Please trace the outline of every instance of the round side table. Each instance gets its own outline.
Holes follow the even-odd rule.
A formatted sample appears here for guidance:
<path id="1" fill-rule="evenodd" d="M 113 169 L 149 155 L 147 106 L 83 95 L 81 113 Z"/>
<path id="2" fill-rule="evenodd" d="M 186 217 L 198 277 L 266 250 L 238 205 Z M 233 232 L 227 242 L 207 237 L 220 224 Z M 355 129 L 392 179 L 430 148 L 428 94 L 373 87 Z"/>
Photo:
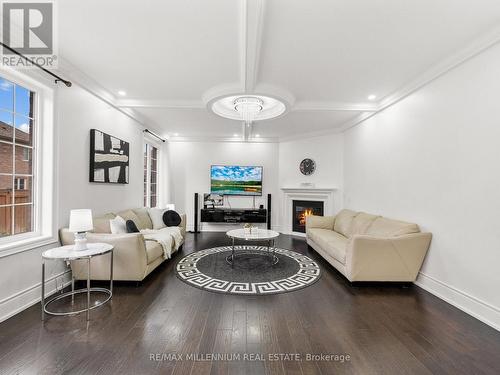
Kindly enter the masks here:
<path id="1" fill-rule="evenodd" d="M 43 321 L 45 318 L 45 314 L 60 316 L 73 315 L 85 312 L 87 320 L 90 320 L 90 310 L 101 306 L 106 303 L 112 298 L 113 280 L 113 246 L 105 243 L 88 243 L 88 250 L 76 251 L 73 249 L 74 245 L 69 245 L 51 249 L 42 253 L 42 290 L 41 294 L 42 316 Z M 72 278 L 72 287 L 70 291 L 57 295 L 46 302 L 45 295 L 45 260 L 60 260 L 64 261 L 87 260 L 87 287 L 82 289 L 74 290 L 74 278 Z M 110 285 L 109 289 L 103 288 L 90 288 L 91 262 L 92 257 L 104 255 L 109 253 L 111 254 L 110 271 Z M 60 312 L 50 311 L 48 307 L 52 302 L 71 296 L 73 301 L 75 294 L 87 293 L 87 304 L 86 308 L 75 311 L 65 312 Z M 90 296 L 92 292 L 97 292 L 106 294 L 107 298 L 103 301 L 90 307 Z"/>

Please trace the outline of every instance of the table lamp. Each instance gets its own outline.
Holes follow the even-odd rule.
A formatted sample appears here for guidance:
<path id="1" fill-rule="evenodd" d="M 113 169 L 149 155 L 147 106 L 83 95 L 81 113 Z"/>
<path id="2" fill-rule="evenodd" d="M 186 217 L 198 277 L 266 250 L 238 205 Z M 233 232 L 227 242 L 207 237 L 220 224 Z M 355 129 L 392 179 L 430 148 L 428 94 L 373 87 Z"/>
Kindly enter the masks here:
<path id="1" fill-rule="evenodd" d="M 92 212 L 90 209 L 76 209 L 70 211 L 70 218 L 69 231 L 74 232 L 75 239 L 74 240 L 74 250 L 77 251 L 87 250 L 88 249 L 87 245 L 86 232 L 93 229 Z"/>

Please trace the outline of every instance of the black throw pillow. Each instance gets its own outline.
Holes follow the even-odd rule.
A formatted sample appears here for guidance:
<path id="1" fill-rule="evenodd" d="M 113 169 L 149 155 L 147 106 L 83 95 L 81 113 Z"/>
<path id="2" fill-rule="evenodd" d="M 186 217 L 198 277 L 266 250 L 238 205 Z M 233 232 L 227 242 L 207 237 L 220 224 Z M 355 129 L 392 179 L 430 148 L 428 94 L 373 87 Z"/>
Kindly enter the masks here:
<path id="1" fill-rule="evenodd" d="M 126 223 L 127 232 L 130 233 L 136 233 L 140 232 L 133 220 L 127 220 Z"/>
<path id="2" fill-rule="evenodd" d="M 179 226 L 181 222 L 181 218 L 179 214 L 175 211 L 171 210 L 167 210 L 169 211 L 165 211 L 162 218 L 164 223 L 167 227 L 175 226 Z"/>

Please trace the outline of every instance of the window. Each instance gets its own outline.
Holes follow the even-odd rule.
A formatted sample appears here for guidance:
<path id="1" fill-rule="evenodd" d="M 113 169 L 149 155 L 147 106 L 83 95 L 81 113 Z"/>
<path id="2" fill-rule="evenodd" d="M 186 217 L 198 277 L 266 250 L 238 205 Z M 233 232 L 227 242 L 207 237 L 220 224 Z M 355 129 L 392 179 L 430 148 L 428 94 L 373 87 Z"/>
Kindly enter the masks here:
<path id="1" fill-rule="evenodd" d="M 158 162 L 159 152 L 158 148 L 146 142 L 144 145 L 144 207 L 156 207 L 158 203 Z"/>
<path id="2" fill-rule="evenodd" d="M 29 161 L 30 159 L 30 149 L 28 148 L 23 148 L 23 154 L 22 161 Z"/>
<path id="3" fill-rule="evenodd" d="M 35 93 L 24 87 L 0 77 L 0 238 L 18 234 L 31 232 L 35 229 L 33 217 L 34 209 L 34 202 L 33 181 L 34 177 L 32 156 L 34 147 L 34 105 Z"/>
<path id="4" fill-rule="evenodd" d="M 14 186 L 15 190 L 25 190 L 26 184 L 26 178 L 15 178 L 15 181 Z"/>

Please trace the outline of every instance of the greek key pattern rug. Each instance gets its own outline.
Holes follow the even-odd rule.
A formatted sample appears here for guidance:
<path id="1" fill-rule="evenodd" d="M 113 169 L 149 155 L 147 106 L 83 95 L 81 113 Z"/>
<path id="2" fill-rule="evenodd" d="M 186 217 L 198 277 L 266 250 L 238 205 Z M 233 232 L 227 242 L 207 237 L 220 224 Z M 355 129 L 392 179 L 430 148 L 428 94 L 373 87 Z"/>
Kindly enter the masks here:
<path id="1" fill-rule="evenodd" d="M 261 295 L 276 294 L 294 291 L 307 287 L 319 280 L 321 273 L 319 265 L 310 258 L 297 252 L 279 248 L 274 249 L 279 262 L 273 266 L 270 250 L 265 246 L 235 246 L 235 257 L 233 266 L 227 263 L 226 257 L 232 254 L 232 246 L 223 246 L 197 251 L 186 256 L 179 261 L 176 266 L 176 274 L 179 279 L 194 287 L 213 292 L 243 295 Z"/>

